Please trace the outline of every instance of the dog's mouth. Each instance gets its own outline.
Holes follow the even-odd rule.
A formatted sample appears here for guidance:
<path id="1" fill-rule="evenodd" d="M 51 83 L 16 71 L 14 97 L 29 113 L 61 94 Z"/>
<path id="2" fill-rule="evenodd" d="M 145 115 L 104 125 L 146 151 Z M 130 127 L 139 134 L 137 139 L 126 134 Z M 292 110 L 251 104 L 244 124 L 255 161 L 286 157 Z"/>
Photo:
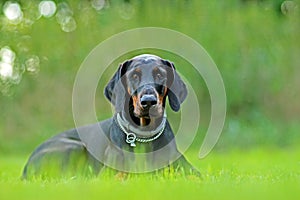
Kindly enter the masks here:
<path id="1" fill-rule="evenodd" d="M 148 108 L 142 108 L 139 113 L 135 113 L 136 115 L 136 117 L 143 118 L 153 118 L 158 117 L 162 115 L 162 112 L 159 105 L 153 105 Z"/>

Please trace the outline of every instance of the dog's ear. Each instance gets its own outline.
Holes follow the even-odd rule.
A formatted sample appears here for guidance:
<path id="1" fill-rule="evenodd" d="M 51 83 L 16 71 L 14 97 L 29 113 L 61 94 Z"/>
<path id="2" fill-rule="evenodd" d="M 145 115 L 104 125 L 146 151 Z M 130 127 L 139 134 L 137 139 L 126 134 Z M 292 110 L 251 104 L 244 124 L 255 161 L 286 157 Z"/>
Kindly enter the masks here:
<path id="1" fill-rule="evenodd" d="M 116 94 L 124 96 L 122 94 L 120 94 L 124 92 L 124 88 L 123 84 L 122 77 L 126 72 L 128 67 L 132 61 L 130 60 L 128 60 L 123 63 L 119 65 L 119 67 L 117 71 L 113 76 L 106 86 L 104 90 L 104 94 L 109 101 L 115 106 L 117 100 L 116 95 L 118 95 Z M 122 85 L 119 84 L 122 83 Z"/>
<path id="2" fill-rule="evenodd" d="M 168 94 L 169 103 L 172 109 L 173 110 L 177 112 L 178 111 L 179 111 L 181 103 L 186 99 L 187 93 L 187 89 L 185 84 L 180 77 L 176 71 L 174 64 L 172 62 L 165 60 L 164 59 L 163 63 L 168 66 L 169 66 L 171 70 L 171 75 L 169 72 L 168 79 L 168 83 L 171 79 L 171 81 L 168 85 Z"/>

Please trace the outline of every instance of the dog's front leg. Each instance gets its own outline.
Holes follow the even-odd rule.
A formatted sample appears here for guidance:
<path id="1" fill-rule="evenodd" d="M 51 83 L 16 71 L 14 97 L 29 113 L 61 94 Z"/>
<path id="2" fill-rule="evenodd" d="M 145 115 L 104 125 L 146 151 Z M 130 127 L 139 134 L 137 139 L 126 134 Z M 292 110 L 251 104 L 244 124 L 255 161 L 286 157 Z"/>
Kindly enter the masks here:
<path id="1" fill-rule="evenodd" d="M 114 176 L 118 180 L 123 180 L 127 178 L 128 172 L 136 170 L 135 169 L 135 158 L 133 154 L 133 153 L 117 148 L 113 146 L 109 146 L 106 150 L 105 155 L 105 163 L 109 168 L 108 167 L 108 172 L 109 174 Z"/>
<path id="2" fill-rule="evenodd" d="M 105 151 L 104 161 L 105 165 L 113 169 L 117 169 L 118 170 L 123 169 L 125 165 L 125 161 L 123 152 L 122 150 L 115 147 L 112 144 L 108 146 Z"/>
<path id="3" fill-rule="evenodd" d="M 201 177 L 201 173 L 193 166 L 191 165 L 189 161 L 187 161 L 185 157 L 183 156 L 185 155 L 181 155 L 178 159 L 174 161 L 171 165 L 176 169 L 183 172 L 186 175 L 195 175 L 199 177 Z"/>

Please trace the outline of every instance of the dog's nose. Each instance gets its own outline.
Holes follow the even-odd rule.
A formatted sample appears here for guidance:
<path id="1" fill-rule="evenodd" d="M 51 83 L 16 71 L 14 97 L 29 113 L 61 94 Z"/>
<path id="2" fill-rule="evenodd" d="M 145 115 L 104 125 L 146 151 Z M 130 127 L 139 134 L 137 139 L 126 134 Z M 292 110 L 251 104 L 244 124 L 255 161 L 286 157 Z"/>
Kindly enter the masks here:
<path id="1" fill-rule="evenodd" d="M 143 108 L 147 108 L 148 106 L 148 108 L 156 104 L 157 104 L 157 98 L 155 94 L 155 90 L 153 86 L 149 85 L 145 85 L 143 89 L 140 97 L 140 102 Z"/>
<path id="2" fill-rule="evenodd" d="M 157 104 L 157 100 L 155 96 L 151 94 L 149 95 L 150 94 L 146 94 L 142 95 L 142 96 L 140 100 L 141 105 L 145 108 L 145 107 L 149 107 L 153 105 Z"/>

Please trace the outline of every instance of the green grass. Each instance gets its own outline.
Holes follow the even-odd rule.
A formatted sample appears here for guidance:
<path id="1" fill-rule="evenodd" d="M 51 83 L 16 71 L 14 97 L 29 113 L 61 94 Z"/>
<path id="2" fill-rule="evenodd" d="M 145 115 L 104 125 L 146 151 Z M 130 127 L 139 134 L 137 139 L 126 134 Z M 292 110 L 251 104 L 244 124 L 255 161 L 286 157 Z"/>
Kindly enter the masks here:
<path id="1" fill-rule="evenodd" d="M 7 24 L 1 11 L 0 16 L 0 47 L 9 46 L 15 51 L 19 66 L 33 54 L 40 57 L 40 70 L 38 74 L 32 75 L 26 71 L 22 75 L 21 83 L 10 85 L 10 90 L 6 90 L 7 84 L 0 81 L 0 199 L 164 199 L 300 199 L 300 174 L 299 99 L 300 95 L 299 88 L 300 22 L 299 9 L 293 14 L 285 16 L 278 12 L 280 0 L 249 1 L 235 0 L 222 1 L 178 0 L 131 0 L 134 11 L 130 19 L 124 19 L 127 10 L 122 9 L 123 1 L 110 1 L 111 5 L 98 13 L 89 6 L 91 1 L 66 0 L 72 8 L 77 24 L 76 31 L 69 33 L 63 32 L 54 17 L 47 19 L 42 18 L 36 21 L 30 26 Z M 30 152 L 40 143 L 55 134 L 74 127 L 72 112 L 72 90 L 75 77 L 82 61 L 96 45 L 115 34 L 129 29 L 148 26 L 169 28 L 184 33 L 203 45 L 216 63 L 224 80 L 227 96 L 228 115 L 222 135 L 213 153 L 203 160 L 197 160 L 194 148 L 188 154 L 188 158 L 199 168 L 203 175 L 203 181 L 193 177 L 186 178 L 170 176 L 132 176 L 125 180 L 119 180 L 113 177 L 104 177 L 87 180 L 81 179 L 41 180 L 26 182 L 20 180 L 21 171 Z M 195 147 L 201 143 L 210 118 L 210 102 L 208 90 L 202 78 L 192 71 L 188 63 L 171 52 L 167 53 L 154 50 L 153 52 L 173 61 L 178 71 L 187 78 L 199 93 L 201 112 L 200 136 L 196 138 Z M 123 57 L 127 59 L 127 54 L 111 65 L 104 78 L 100 80 L 97 95 L 97 113 L 101 119 L 111 116 L 110 106 L 103 96 L 103 88 Z M 25 16 L 30 12 L 28 4 L 37 5 L 37 0 L 20 0 Z M 169 120 L 176 126 L 176 118 Z M 300 0 L 294 0 L 299 8 Z M 0 2 L 0 11 L 4 3 Z M 25 52 L 22 46 L 29 50 Z"/>
<path id="2" fill-rule="evenodd" d="M 131 175 L 125 179 L 121 179 L 114 176 L 102 176 L 90 179 L 59 179 L 43 180 L 21 181 L 19 177 L 26 158 L 25 156 L 5 155 L 1 155 L 0 162 L 0 198 L 3 199 L 300 199 L 299 189 L 300 185 L 300 148 L 296 149 L 258 149 L 246 151 L 234 151 L 223 153 L 218 153 L 214 152 L 206 158 L 202 160 L 196 160 L 196 152 L 190 152 L 188 156 L 194 165 L 198 167 L 202 173 L 203 179 L 192 177 L 176 177 L 171 174 L 166 174 L 161 176 L 153 175 Z"/>

